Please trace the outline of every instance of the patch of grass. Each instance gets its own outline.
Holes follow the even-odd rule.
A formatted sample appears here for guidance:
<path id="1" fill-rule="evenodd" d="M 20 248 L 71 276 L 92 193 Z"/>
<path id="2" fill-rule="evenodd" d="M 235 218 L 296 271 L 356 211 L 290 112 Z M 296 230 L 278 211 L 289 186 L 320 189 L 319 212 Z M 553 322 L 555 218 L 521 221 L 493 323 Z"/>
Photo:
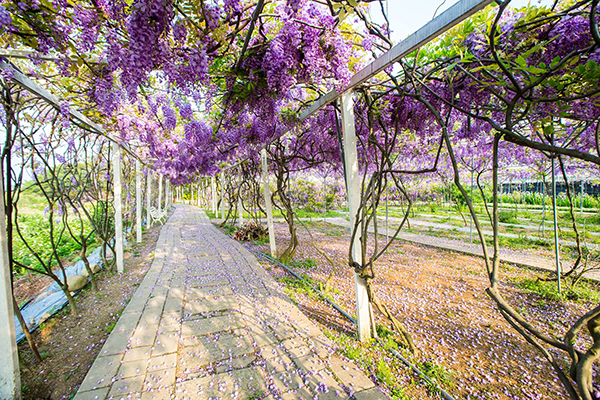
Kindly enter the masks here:
<path id="1" fill-rule="evenodd" d="M 384 359 L 380 359 L 377 363 L 377 367 L 376 372 L 377 377 L 387 385 L 389 386 L 393 386 L 393 375 L 392 371 L 390 367 L 385 361 Z"/>
<path id="2" fill-rule="evenodd" d="M 511 223 L 513 224 L 518 222 L 513 211 L 499 211 L 498 216 L 498 218 L 499 222 L 504 223 Z"/>
<path id="3" fill-rule="evenodd" d="M 72 376 L 73 376 L 78 369 L 78 367 L 75 367 L 73 370 L 69 371 L 69 373 L 62 379 L 65 381 L 66 381 Z"/>
<path id="4" fill-rule="evenodd" d="M 552 245 L 545 240 L 537 238 L 532 238 L 522 235 L 517 236 L 519 237 L 513 237 L 499 236 L 499 242 L 500 246 L 508 247 L 514 249 L 535 248 L 548 249 L 552 249 Z M 486 238 L 486 242 L 491 246 L 494 244 L 492 238 Z"/>
<path id="5" fill-rule="evenodd" d="M 569 286 L 563 285 L 562 293 L 558 294 L 557 282 L 553 281 L 545 281 L 534 279 L 524 278 L 517 282 L 516 286 L 536 294 L 548 300 L 557 301 L 571 300 L 577 302 L 589 302 L 600 303 L 600 292 L 598 285 L 584 281 L 580 282 L 575 286 Z"/>
<path id="6" fill-rule="evenodd" d="M 318 264 L 315 260 L 311 258 L 309 258 L 302 260 L 298 261 L 293 264 L 293 267 L 297 268 L 306 269 L 306 270 L 315 268 Z"/>
<path id="7" fill-rule="evenodd" d="M 225 231 L 225 233 L 229 235 L 233 235 L 237 229 L 236 225 L 224 224 L 220 226 L 221 229 Z"/>
<path id="8" fill-rule="evenodd" d="M 360 343 L 354 338 L 344 334 L 326 329 L 323 330 L 326 336 L 333 341 L 340 353 L 352 360 L 364 371 L 370 371 L 366 374 L 374 373 L 377 378 L 379 385 L 386 390 L 392 399 L 397 400 L 408 400 L 413 398 L 406 394 L 407 386 L 404 379 L 406 370 L 399 359 L 387 357 L 387 353 L 377 341 L 373 341 L 366 343 Z M 416 388 L 411 388 L 415 391 L 423 390 Z"/>
<path id="9" fill-rule="evenodd" d="M 264 237 L 253 241 L 254 244 L 259 245 L 263 245 L 269 243 L 269 237 L 267 236 Z"/>
<path id="10" fill-rule="evenodd" d="M 428 377 L 442 387 L 453 388 L 454 386 L 454 378 L 453 373 L 442 366 L 437 364 L 430 360 L 428 360 L 418 365 L 418 368 Z M 437 387 L 432 385 L 428 385 L 428 389 L 436 394 L 438 391 Z"/>
<path id="11" fill-rule="evenodd" d="M 378 336 L 384 344 L 385 348 L 390 348 L 395 350 L 399 350 L 399 344 L 396 340 L 396 334 L 392 331 L 386 327 L 381 325 L 376 325 L 376 329 Z"/>
<path id="12" fill-rule="evenodd" d="M 317 299 L 319 297 L 317 293 L 310 287 L 310 284 L 317 286 L 319 282 L 316 282 L 304 275 L 301 275 L 304 279 L 301 281 L 293 277 L 282 277 L 277 280 L 285 285 L 289 295 L 295 300 L 295 294 L 301 293 L 313 299 Z"/>
<path id="13" fill-rule="evenodd" d="M 217 218 L 216 217 L 215 213 L 211 212 L 213 211 L 208 210 L 204 210 L 207 216 L 211 219 Z"/>
<path id="14" fill-rule="evenodd" d="M 39 349 L 40 356 L 42 359 L 43 360 L 49 357 L 50 355 L 50 354 L 47 349 Z"/>
<path id="15" fill-rule="evenodd" d="M 112 322 L 106 326 L 105 331 L 107 334 L 111 333 L 114 328 L 116 324 L 116 321 L 114 321 Z"/>

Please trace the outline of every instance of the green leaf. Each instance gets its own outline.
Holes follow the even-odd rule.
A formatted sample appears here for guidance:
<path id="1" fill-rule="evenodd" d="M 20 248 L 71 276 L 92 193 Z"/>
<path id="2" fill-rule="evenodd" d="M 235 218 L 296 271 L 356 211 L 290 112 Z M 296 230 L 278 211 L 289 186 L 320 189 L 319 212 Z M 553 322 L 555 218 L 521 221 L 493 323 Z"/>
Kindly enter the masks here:
<path id="1" fill-rule="evenodd" d="M 358 2 L 355 0 L 346 0 L 348 1 L 348 5 L 349 3 L 352 7 L 356 7 L 358 6 Z"/>

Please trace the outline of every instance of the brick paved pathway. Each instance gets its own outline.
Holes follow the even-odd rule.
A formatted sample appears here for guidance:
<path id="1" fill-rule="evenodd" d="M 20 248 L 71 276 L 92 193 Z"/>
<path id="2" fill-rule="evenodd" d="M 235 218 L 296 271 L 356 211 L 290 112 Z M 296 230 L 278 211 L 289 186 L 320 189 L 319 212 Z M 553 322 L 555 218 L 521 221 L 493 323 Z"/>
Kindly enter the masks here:
<path id="1" fill-rule="evenodd" d="M 348 398 L 377 400 L 386 398 L 370 380 L 352 364 L 334 354 L 330 342 L 315 325 L 304 316 L 246 249 L 214 228 L 201 210 L 192 206 L 178 205 L 173 215 L 162 229 L 157 245 L 153 264 L 107 340 L 76 395 L 75 400 L 115 398 L 175 399 L 327 399 Z"/>

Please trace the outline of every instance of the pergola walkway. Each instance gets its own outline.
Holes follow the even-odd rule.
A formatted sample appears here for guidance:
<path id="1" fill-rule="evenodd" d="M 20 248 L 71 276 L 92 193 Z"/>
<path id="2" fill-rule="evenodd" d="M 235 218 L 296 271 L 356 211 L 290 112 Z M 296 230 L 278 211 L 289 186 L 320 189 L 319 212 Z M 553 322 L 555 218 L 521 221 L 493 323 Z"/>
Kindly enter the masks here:
<path id="1" fill-rule="evenodd" d="M 174 214 L 162 229 L 157 245 L 153 264 L 107 340 L 76 395 L 75 400 L 115 398 L 168 399 L 246 399 L 250 398 L 285 399 L 331 399 L 335 398 L 382 399 L 386 398 L 367 376 L 350 363 L 335 355 L 329 341 L 318 328 L 303 315 L 247 250 L 212 226 L 203 212 L 192 206 L 178 205 Z"/>

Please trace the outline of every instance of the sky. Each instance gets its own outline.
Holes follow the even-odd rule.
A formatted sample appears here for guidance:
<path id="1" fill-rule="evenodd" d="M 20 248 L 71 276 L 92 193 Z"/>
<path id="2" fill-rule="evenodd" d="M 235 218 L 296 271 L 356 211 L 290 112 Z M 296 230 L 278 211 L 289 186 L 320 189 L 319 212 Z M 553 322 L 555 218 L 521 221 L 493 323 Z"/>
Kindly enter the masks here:
<path id="1" fill-rule="evenodd" d="M 396 43 L 405 38 L 432 19 L 437 8 L 440 7 L 437 13 L 437 15 L 459 1 L 457 0 L 387 0 L 388 13 L 388 17 L 392 31 L 392 40 Z M 371 15 L 374 21 L 378 22 L 383 21 L 379 5 L 372 3 L 371 10 Z M 512 0 L 511 5 L 517 8 L 525 6 L 530 2 L 529 0 Z M 545 0 L 531 0 L 532 4 L 536 4 L 550 5 L 553 1 Z"/>

